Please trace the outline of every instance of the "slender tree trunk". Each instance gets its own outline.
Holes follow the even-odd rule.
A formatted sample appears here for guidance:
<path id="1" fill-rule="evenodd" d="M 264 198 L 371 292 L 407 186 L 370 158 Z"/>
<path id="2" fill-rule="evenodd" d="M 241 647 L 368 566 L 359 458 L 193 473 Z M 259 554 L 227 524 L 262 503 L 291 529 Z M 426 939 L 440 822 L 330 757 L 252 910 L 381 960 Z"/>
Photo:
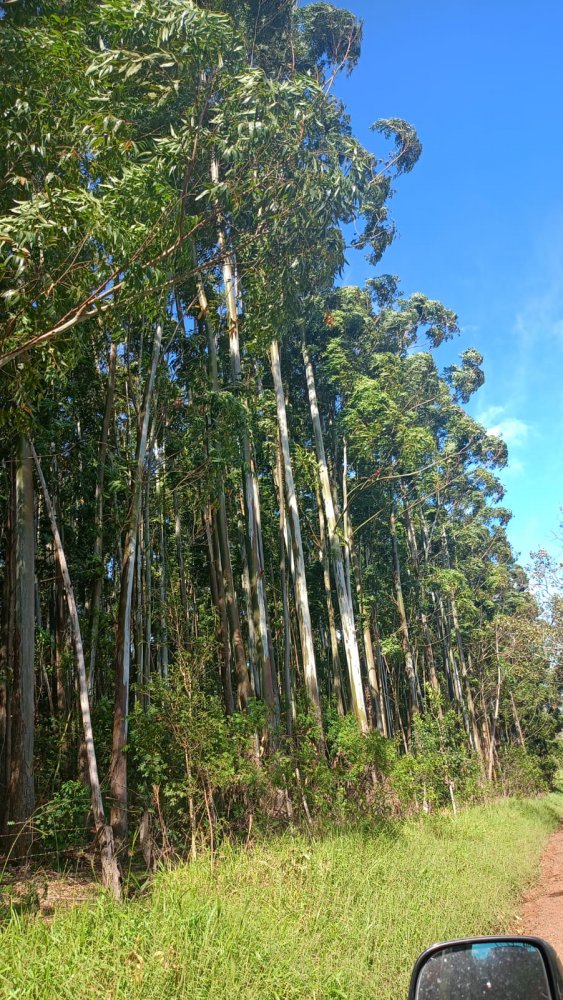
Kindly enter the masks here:
<path id="1" fill-rule="evenodd" d="M 281 446 L 287 503 L 294 551 L 296 582 L 296 606 L 301 643 L 306 691 L 319 727 L 322 732 L 322 719 L 311 624 L 300 522 L 291 461 L 285 401 L 281 371 L 278 342 L 274 339 L 270 346 L 270 358 L 276 399 L 277 415 Z"/>
<path id="2" fill-rule="evenodd" d="M 0 832 L 4 832 L 9 819 L 9 792 L 11 780 L 12 760 L 13 688 L 18 676 L 14 676 L 14 667 L 16 644 L 16 540 L 15 528 L 16 518 L 16 478 L 15 463 L 9 462 L 7 466 L 8 476 L 8 503 L 6 527 L 6 553 L 4 569 L 4 601 L 0 611 L 3 625 L 2 642 L 2 694 L 3 736 L 0 754 L 2 769 L 0 804 Z"/>
<path id="3" fill-rule="evenodd" d="M 117 353 L 117 343 L 111 342 L 108 365 L 108 379 L 105 404 L 98 455 L 95 500 L 95 513 L 96 535 L 94 549 L 95 573 L 91 596 L 88 688 L 90 699 L 93 697 L 95 681 L 95 669 L 97 653 L 103 578 L 103 534 L 105 469 L 109 432 L 114 403 Z"/>
<path id="4" fill-rule="evenodd" d="M 526 744 L 519 716 L 514 699 L 512 692 L 510 695 L 512 713 L 520 745 L 525 749 L 526 748 Z"/>
<path id="5" fill-rule="evenodd" d="M 341 668 L 336 625 L 336 619 L 331 586 L 329 553 L 326 536 L 326 524 L 322 501 L 319 491 L 317 489 L 317 503 L 319 515 L 320 545 L 320 558 L 323 572 L 323 576 L 329 633 L 333 688 L 336 698 L 337 710 L 340 717 L 345 716 L 345 709 L 343 697 Z"/>
<path id="6" fill-rule="evenodd" d="M 150 516 L 150 476 L 147 475 L 145 488 L 143 530 L 144 602 L 144 628 L 145 632 L 144 641 L 144 673 L 143 684 L 144 690 L 143 703 L 146 708 L 148 704 L 148 695 L 151 678 L 152 621 L 152 609 L 153 605 L 152 594 L 152 546 Z"/>
<path id="7" fill-rule="evenodd" d="M 326 520 L 332 564 L 336 586 L 352 699 L 354 714 L 362 733 L 369 729 L 366 711 L 361 674 L 361 668 L 349 579 L 349 564 L 345 572 L 341 546 L 337 533 L 337 523 L 327 464 L 319 412 L 313 368 L 307 348 L 303 347 L 310 408 L 318 467 L 321 492 Z M 345 525 L 348 525 L 348 513 L 345 505 Z M 346 559 L 349 560 L 348 546 L 346 544 Z"/>
<path id="8" fill-rule="evenodd" d="M 180 590 L 181 604 L 186 624 L 189 614 L 189 610 L 183 552 L 181 522 L 177 491 L 173 490 L 173 497 L 176 555 L 178 567 Z"/>
<path id="9" fill-rule="evenodd" d="M 154 451 L 156 474 L 156 493 L 158 512 L 159 564 L 159 645 L 158 655 L 160 674 L 165 681 L 168 677 L 168 667 L 169 655 L 166 613 L 167 599 L 167 567 L 165 521 L 165 486 L 164 445 L 160 449 L 155 441 Z"/>
<path id="10" fill-rule="evenodd" d="M 290 617 L 284 537 L 283 519 L 285 515 L 285 510 L 281 509 L 280 514 L 279 542 L 280 546 L 280 570 L 282 599 L 283 621 L 284 681 L 284 688 L 286 707 L 286 731 L 288 736 L 292 737 L 293 727 L 293 703 L 290 660 L 291 652 Z"/>
<path id="11" fill-rule="evenodd" d="M 353 603 L 351 581 L 351 561 L 349 544 L 350 532 L 350 519 L 348 501 L 348 474 L 347 439 L 343 438 L 343 443 L 342 472 L 342 493 L 343 505 L 342 510 L 344 561 L 345 578 L 349 604 L 353 609 Z"/>
<path id="12" fill-rule="evenodd" d="M 265 576 L 258 482 L 255 472 L 250 438 L 247 428 L 243 427 L 241 434 L 241 442 L 243 454 L 243 484 L 248 542 L 248 556 L 250 580 L 256 617 L 255 632 L 261 663 L 264 699 L 273 717 L 277 720 L 279 716 L 279 705 L 276 697 L 275 666 L 267 610 L 267 598 L 265 590 Z M 220 219 L 218 230 L 218 242 L 222 257 L 222 265 L 227 314 L 231 376 L 234 385 L 241 385 L 241 365 L 235 267 L 232 255 L 228 251 L 225 234 Z M 211 165 L 212 182 L 219 183 L 219 162 L 214 158 Z"/>
<path id="13" fill-rule="evenodd" d="M 219 507 L 217 515 L 217 523 L 223 578 L 231 637 L 235 658 L 235 664 L 238 683 L 237 688 L 239 707 L 245 711 L 252 694 L 243 640 L 237 599 L 234 585 L 228 535 L 225 496 L 221 490 L 219 501 Z"/>
<path id="14" fill-rule="evenodd" d="M 416 583 L 416 591 L 419 608 L 419 617 L 424 645 L 425 656 L 431 687 L 437 696 L 441 694 L 434 653 L 433 640 L 425 608 L 426 594 L 421 578 L 421 572 L 420 559 L 416 534 L 409 509 L 407 492 L 401 481 L 401 492 L 403 500 L 404 518 L 410 557 Z M 443 719 L 442 704 L 438 700 L 437 715 L 439 720 Z M 427 561 L 427 554 L 426 547 L 423 547 L 423 556 Z"/>
<path id="15" fill-rule="evenodd" d="M 389 697 L 386 673 L 386 664 L 381 649 L 381 643 L 377 615 L 375 607 L 372 607 L 371 622 L 373 629 L 376 642 L 376 648 L 378 671 L 381 687 L 382 723 L 384 737 L 393 737 L 393 720 Z"/>
<path id="16" fill-rule="evenodd" d="M 393 509 L 390 516 L 390 528 L 392 547 L 393 577 L 395 596 L 399 617 L 401 639 L 403 648 L 409 695 L 409 716 L 411 720 L 413 716 L 418 710 L 418 687 L 410 640 L 402 587 L 396 528 L 396 516 Z"/>
<path id="17" fill-rule="evenodd" d="M 284 689 L 286 704 L 286 729 L 288 736 L 292 735 L 296 711 L 291 672 L 291 616 L 289 594 L 287 564 L 289 560 L 289 569 L 292 582 L 295 588 L 295 569 L 289 529 L 287 522 L 280 437 L 277 433 L 276 462 L 274 473 L 274 479 L 277 491 L 279 504 L 279 529 L 280 565 L 282 593 L 284 651 Z"/>
<path id="18" fill-rule="evenodd" d="M 483 762 L 483 753 L 480 736 L 476 720 L 473 697 L 469 681 L 461 631 L 455 599 L 452 593 L 450 597 L 450 606 L 455 635 L 463 689 L 461 693 L 461 699 L 464 716 L 467 720 L 467 727 L 470 746 L 475 749 Z M 451 569 L 451 564 L 445 528 L 442 525 L 441 534 L 443 556 L 446 568 Z"/>
<path id="19" fill-rule="evenodd" d="M 228 632 L 228 622 L 224 587 L 216 520 L 213 516 L 210 504 L 208 502 L 205 512 L 205 524 L 210 560 L 210 575 L 212 596 L 219 615 L 219 629 L 221 640 L 221 658 L 220 669 L 223 695 L 226 713 L 230 716 L 234 711 L 234 703 L 230 670 L 230 652 Z"/>
<path id="20" fill-rule="evenodd" d="M 248 634 L 248 641 L 250 661 L 250 676 L 254 697 L 261 698 L 262 688 L 262 680 L 260 674 L 255 628 L 255 615 L 256 609 L 252 594 L 248 564 L 247 539 L 244 522 L 245 518 L 244 500 L 241 492 L 240 499 L 242 518 L 238 524 L 239 548 L 242 558 L 242 586 L 245 599 Z"/>
<path id="21" fill-rule="evenodd" d="M 43 493 L 52 531 L 56 556 L 64 583 L 68 606 L 79 687 L 80 703 L 92 806 L 97 839 L 101 858 L 103 884 L 111 890 L 116 899 L 121 898 L 121 879 L 114 852 L 113 833 L 106 820 L 99 779 L 90 711 L 90 704 L 88 695 L 86 669 L 82 640 L 76 603 L 54 510 L 39 460 L 31 443 L 30 448 Z"/>
<path id="22" fill-rule="evenodd" d="M 355 579 L 358 608 L 362 623 L 364 647 L 366 662 L 370 695 L 375 712 L 375 721 L 378 731 L 384 734 L 384 724 L 380 680 L 372 642 L 369 610 L 365 607 L 361 576 L 361 566 L 352 534 L 351 523 L 349 518 L 350 539 L 348 545 L 351 557 L 353 575 Z"/>
<path id="23" fill-rule="evenodd" d="M 473 696 L 470 684 L 466 660 L 464 652 L 463 643 L 455 599 L 452 596 L 450 600 L 452 614 L 452 618 L 458 649 L 458 653 L 468 718 L 470 730 L 470 742 L 483 761 L 483 750 L 479 730 L 477 724 Z"/>
<path id="24" fill-rule="evenodd" d="M 116 843 L 120 846 L 126 842 L 128 825 L 127 761 L 125 752 L 129 698 L 131 632 L 131 607 L 138 528 L 141 509 L 141 495 L 147 448 L 150 408 L 161 350 L 162 338 L 162 327 L 157 324 L 153 345 L 151 365 L 146 382 L 139 414 L 139 420 L 135 467 L 132 484 L 132 492 L 126 530 L 121 577 L 116 640 L 115 685 L 116 689 L 110 779 L 112 800 L 111 823 Z"/>
<path id="25" fill-rule="evenodd" d="M 135 639 L 136 679 L 136 689 L 135 698 L 137 703 L 141 703 L 144 708 L 144 686 L 145 678 L 144 655 L 144 640 L 143 591 L 143 571 L 144 527 L 143 517 L 141 517 L 139 527 L 137 544 L 135 584 L 135 621 L 134 625 Z"/>
<path id="26" fill-rule="evenodd" d="M 234 655 L 237 678 L 237 696 L 240 709 L 244 712 L 252 696 L 252 688 L 246 661 L 246 656 L 242 634 L 231 561 L 224 489 L 222 480 L 219 491 L 217 518 L 217 526 L 224 586 L 231 639 Z M 199 306 L 204 320 L 207 333 L 208 343 L 211 387 L 215 393 L 219 391 L 217 363 L 217 351 L 215 335 L 210 323 L 208 302 L 201 276 L 198 272 L 196 276 Z M 197 267 L 197 256 L 195 242 L 192 246 L 195 267 Z"/>
<path id="27" fill-rule="evenodd" d="M 35 702 L 34 693 L 35 613 L 34 599 L 35 557 L 34 500 L 32 461 L 28 440 L 21 434 L 18 439 L 14 489 L 13 549 L 14 553 L 13 568 L 14 607 L 11 674 L 12 684 L 11 708 L 12 712 L 11 733 L 11 767 L 6 820 L 13 824 L 19 847 L 26 848 L 32 838 L 25 834 L 23 824 L 32 816 L 35 806 L 34 776 L 33 771 Z"/>
<path id="28" fill-rule="evenodd" d="M 489 751 L 488 770 L 487 775 L 489 781 L 492 781 L 494 769 L 494 760 L 496 736 L 499 715 L 500 703 L 500 696 L 502 681 L 501 665 L 499 652 L 498 633 L 498 628 L 495 626 L 495 647 L 497 670 L 497 681 L 494 711 L 491 732 Z"/>

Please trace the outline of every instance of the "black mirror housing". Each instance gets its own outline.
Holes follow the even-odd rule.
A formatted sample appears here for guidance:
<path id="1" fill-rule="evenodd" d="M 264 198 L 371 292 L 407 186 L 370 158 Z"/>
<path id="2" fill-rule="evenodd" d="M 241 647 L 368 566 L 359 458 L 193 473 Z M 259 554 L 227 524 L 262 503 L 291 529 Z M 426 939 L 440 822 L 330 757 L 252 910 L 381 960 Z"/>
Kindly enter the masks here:
<path id="1" fill-rule="evenodd" d="M 474 1000 L 489 995 L 492 1000 L 523 998 L 530 1000 L 563 1000 L 563 968 L 554 949 L 543 939 L 531 936 L 496 936 L 460 939 L 433 945 L 420 956 L 414 966 L 409 991 L 409 1000 Z M 529 977 L 530 986 L 526 986 Z"/>

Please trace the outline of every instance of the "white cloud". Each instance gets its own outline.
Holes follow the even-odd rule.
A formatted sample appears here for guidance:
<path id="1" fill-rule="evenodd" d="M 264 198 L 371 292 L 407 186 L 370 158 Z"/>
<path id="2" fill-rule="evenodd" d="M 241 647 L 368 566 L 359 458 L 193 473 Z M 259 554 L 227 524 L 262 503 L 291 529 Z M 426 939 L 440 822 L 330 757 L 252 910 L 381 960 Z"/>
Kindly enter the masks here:
<path id="1" fill-rule="evenodd" d="M 516 447 L 524 444 L 528 438 L 531 428 L 525 421 L 517 417 L 506 414 L 506 407 L 498 405 L 492 405 L 479 413 L 477 418 L 485 427 L 488 433 L 502 438 L 506 443 Z"/>
<path id="2" fill-rule="evenodd" d="M 497 405 L 491 405 L 479 413 L 477 419 L 486 427 L 493 423 L 494 421 L 504 413 L 504 407 Z"/>
<path id="3" fill-rule="evenodd" d="M 529 425 L 517 418 L 511 417 L 505 417 L 494 425 L 487 428 L 489 433 L 502 438 L 508 444 L 515 446 L 524 444 L 528 436 L 530 429 Z"/>
<path id="4" fill-rule="evenodd" d="M 510 458 L 507 466 L 504 473 L 509 473 L 515 476 L 522 474 L 525 470 L 525 466 L 523 462 L 517 459 Z"/>

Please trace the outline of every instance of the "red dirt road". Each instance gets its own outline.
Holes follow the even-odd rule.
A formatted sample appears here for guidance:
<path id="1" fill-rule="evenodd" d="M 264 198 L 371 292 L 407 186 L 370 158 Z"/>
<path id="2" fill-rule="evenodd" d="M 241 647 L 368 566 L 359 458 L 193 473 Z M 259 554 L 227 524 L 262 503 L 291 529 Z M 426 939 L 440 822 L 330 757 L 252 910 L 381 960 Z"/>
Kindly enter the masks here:
<path id="1" fill-rule="evenodd" d="M 542 861 L 540 881 L 526 894 L 519 932 L 540 936 L 552 944 L 563 962 L 563 825 L 550 839 Z"/>

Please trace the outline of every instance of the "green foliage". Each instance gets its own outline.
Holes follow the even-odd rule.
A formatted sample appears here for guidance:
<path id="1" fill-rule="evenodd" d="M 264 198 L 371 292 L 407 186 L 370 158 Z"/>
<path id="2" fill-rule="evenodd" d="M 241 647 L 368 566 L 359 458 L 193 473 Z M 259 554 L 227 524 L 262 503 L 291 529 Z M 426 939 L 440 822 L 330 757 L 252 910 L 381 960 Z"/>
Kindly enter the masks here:
<path id="1" fill-rule="evenodd" d="M 530 752 L 525 747 L 514 745 L 502 745 L 499 752 L 500 779 L 499 783 L 504 794 L 518 796 L 536 794 L 546 791 L 553 786 L 556 776 L 560 770 L 563 757 L 560 743 L 556 743 L 549 754 L 536 755 Z"/>
<path id="2" fill-rule="evenodd" d="M 448 709 L 441 718 L 429 712 L 414 719 L 411 752 L 398 757 L 392 773 L 392 784 L 405 807 L 427 808 L 445 806 L 451 803 L 451 797 L 460 802 L 467 801 L 481 794 L 479 787 L 481 772 L 477 756 L 469 751 L 462 718 L 454 709 Z"/>
<path id="3" fill-rule="evenodd" d="M 210 835 L 208 810 L 211 802 L 215 816 L 213 833 L 217 836 L 215 823 L 237 833 L 239 822 L 245 824 L 248 801 L 256 797 L 264 779 L 254 759 L 254 733 L 264 725 L 263 708 L 257 704 L 248 715 L 225 716 L 219 698 L 201 683 L 193 664 L 184 659 L 175 668 L 167 685 L 156 682 L 150 687 L 150 706 L 144 712 L 139 701 L 131 716 L 128 755 L 138 806 L 154 811 L 156 789 L 166 827 L 180 850 L 190 839 L 189 801 L 193 803 L 196 825 L 205 843 Z"/>
<path id="4" fill-rule="evenodd" d="M 37 811 L 34 818 L 34 825 L 40 835 L 42 851 L 51 851 L 55 859 L 60 852 L 85 845 L 89 838 L 87 820 L 90 809 L 90 789 L 80 781 L 70 780 L 62 783 L 60 789 L 42 806 Z"/>

